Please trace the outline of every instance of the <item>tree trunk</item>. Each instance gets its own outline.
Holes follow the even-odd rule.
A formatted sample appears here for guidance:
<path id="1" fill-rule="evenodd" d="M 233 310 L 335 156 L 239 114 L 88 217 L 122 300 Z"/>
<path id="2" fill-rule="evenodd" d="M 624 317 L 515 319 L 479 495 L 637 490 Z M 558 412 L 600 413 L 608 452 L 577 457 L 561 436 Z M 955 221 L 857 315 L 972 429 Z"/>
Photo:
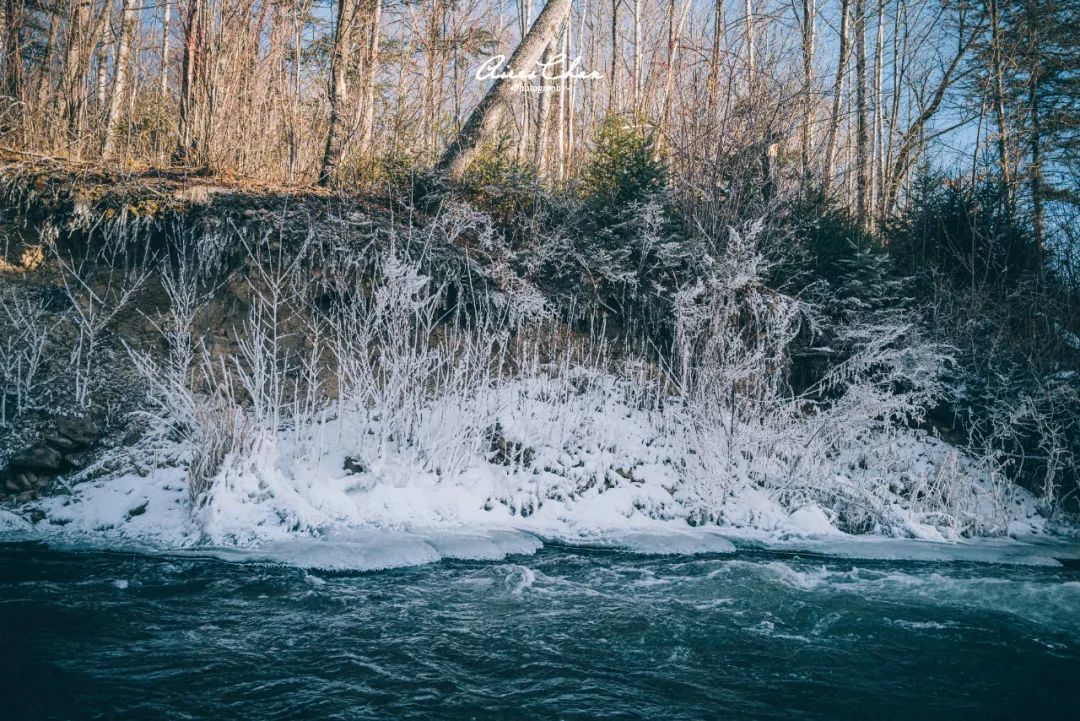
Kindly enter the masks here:
<path id="1" fill-rule="evenodd" d="M 534 148 L 534 165 L 539 176 L 544 177 L 547 171 L 548 159 L 548 152 L 549 130 L 551 110 L 551 95 L 547 90 L 550 85 L 549 81 L 541 77 L 537 81 L 544 90 L 539 93 L 535 143 Z M 549 45 L 544 51 L 541 57 L 541 62 L 546 65 L 551 59 L 553 45 Z"/>
<path id="2" fill-rule="evenodd" d="M 754 14 L 752 0 L 744 0 L 744 38 L 747 68 L 747 87 L 748 95 L 752 95 L 755 86 L 756 66 L 756 53 L 754 33 Z"/>
<path id="3" fill-rule="evenodd" d="M 3 63 L 3 94 L 13 103 L 21 101 L 24 95 L 23 86 L 24 61 L 22 54 L 22 28 L 25 10 L 23 0 L 0 0 L 3 17 L 0 23 L 0 59 Z M 22 116 L 22 111 L 12 112 L 15 108 L 5 106 L 0 124 L 0 134 L 6 136 L 19 131 L 18 117 Z"/>
<path id="4" fill-rule="evenodd" d="M 527 162 L 526 158 L 531 130 L 532 116 L 532 99 L 530 94 L 524 94 L 521 105 L 521 124 L 517 127 L 518 139 L 516 150 L 516 160 L 523 164 Z M 518 0 L 518 12 L 519 30 L 522 40 L 527 35 L 531 20 L 531 0 Z"/>
<path id="5" fill-rule="evenodd" d="M 364 108 L 361 121 L 360 144 L 361 151 L 366 154 L 370 152 L 374 133 L 375 85 L 379 63 L 381 32 L 381 17 L 383 0 L 373 0 L 373 8 L 369 34 L 367 38 L 367 42 L 362 92 L 364 97 Z"/>
<path id="6" fill-rule="evenodd" d="M 850 50 L 848 43 L 849 0 L 841 0 L 841 16 L 837 71 L 834 84 L 833 99 L 826 144 L 826 161 L 825 176 L 823 182 L 824 187 L 827 192 L 832 182 L 835 171 L 836 150 L 840 124 L 844 82 Z"/>
<path id="7" fill-rule="evenodd" d="M 566 136 L 568 115 L 567 111 L 568 83 L 565 78 L 560 78 L 559 83 L 557 114 L 557 156 L 556 179 L 561 182 L 565 177 L 567 142 Z M 571 49 L 570 42 L 572 19 L 568 18 L 562 34 L 560 51 L 563 57 L 563 68 L 567 67 Z"/>
<path id="8" fill-rule="evenodd" d="M 168 95 L 168 66 L 171 5 L 172 0 L 163 0 L 164 7 L 162 25 L 162 37 L 159 76 L 159 91 L 160 95 L 164 100 Z"/>
<path id="9" fill-rule="evenodd" d="M 112 158 L 116 149 L 116 136 L 119 123 L 122 105 L 125 96 L 128 71 L 131 33 L 135 18 L 134 0 L 124 0 L 122 7 L 121 24 L 116 41 L 116 51 L 114 57 L 114 72 L 112 92 L 110 96 L 105 125 L 105 134 L 102 152 L 103 157 L 108 160 Z"/>
<path id="10" fill-rule="evenodd" d="M 331 61 L 331 76 L 328 90 L 330 107 L 327 136 L 319 173 L 318 184 L 324 187 L 329 185 L 334 178 L 344 152 L 347 126 L 344 115 L 347 111 L 349 90 L 348 71 L 351 55 L 350 40 L 352 36 L 352 26 L 356 18 L 356 0 L 338 0 L 338 10 L 335 27 L 334 44 Z"/>
<path id="11" fill-rule="evenodd" d="M 22 98 L 23 72 L 23 58 L 21 52 L 21 33 L 24 11 L 23 0 L 3 0 L 3 25 L 0 29 L 3 34 L 3 91 L 6 96 L 17 101 Z"/>
<path id="12" fill-rule="evenodd" d="M 664 92 L 659 115 L 660 125 L 658 136 L 657 153 L 661 152 L 667 142 L 671 121 L 671 109 L 674 101 L 676 69 L 684 23 L 692 4 L 692 0 L 687 0 L 677 18 L 675 14 L 675 0 L 670 0 L 669 11 L 668 63 L 666 72 Z"/>
<path id="13" fill-rule="evenodd" d="M 991 26 L 991 43 L 992 100 L 998 128 L 997 143 L 999 164 L 1005 195 L 1006 208 L 1012 215 L 1014 192 L 1008 148 L 1008 127 L 1006 118 L 1003 73 L 1001 25 L 1000 12 L 997 0 L 989 0 L 988 7 Z"/>
<path id="14" fill-rule="evenodd" d="M 813 66 L 815 51 L 816 0 L 802 0 L 802 21 L 801 25 L 803 80 L 802 96 L 803 114 L 800 141 L 800 152 L 801 170 L 804 183 L 810 176 L 813 112 Z"/>
<path id="15" fill-rule="evenodd" d="M 105 107 L 108 94 L 107 86 L 108 74 L 108 59 L 109 53 L 106 45 L 103 41 L 96 50 L 96 61 L 94 91 L 93 99 L 95 105 L 101 113 Z"/>
<path id="16" fill-rule="evenodd" d="M 455 139 L 444 152 L 437 166 L 440 171 L 455 179 L 463 177 L 481 144 L 490 139 L 499 125 L 511 96 L 514 81 L 504 78 L 495 80 L 483 98 L 472 112 Z M 507 66 L 517 72 L 531 72 L 545 49 L 555 38 L 572 5 L 572 0 L 549 0 L 532 27 L 509 59 Z"/>
<path id="17" fill-rule="evenodd" d="M 634 0 L 633 14 L 634 36 L 633 76 L 632 80 L 633 96 L 633 110 L 636 114 L 641 111 L 643 72 L 643 51 L 641 17 L 642 9 L 642 0 Z"/>
<path id="18" fill-rule="evenodd" d="M 81 110 L 79 103 L 79 84 L 82 79 L 80 61 L 89 4 L 89 0 L 74 0 L 68 19 L 63 73 L 59 95 L 59 100 L 63 105 L 63 115 L 66 122 L 69 134 L 76 128 Z"/>
<path id="19" fill-rule="evenodd" d="M 206 0 L 189 0 L 188 10 L 184 32 L 184 43 L 182 73 L 180 87 L 178 143 L 174 158 L 178 163 L 189 163 L 204 151 L 201 142 L 204 129 L 199 119 L 204 110 L 201 106 L 204 100 L 205 26 L 208 20 L 207 13 Z"/>
<path id="20" fill-rule="evenodd" d="M 870 194 L 869 206 L 872 224 L 883 219 L 884 214 L 881 208 L 884 196 L 883 191 L 884 148 L 883 133 L 884 129 L 883 102 L 883 69 L 885 0 L 878 0 L 877 10 L 873 89 L 873 123 L 871 144 L 872 150 Z"/>
<path id="21" fill-rule="evenodd" d="M 717 104 L 721 42 L 723 37 L 724 26 L 723 7 L 723 0 L 715 0 L 713 34 L 709 57 L 708 72 L 706 82 L 706 118 L 707 126 L 711 128 Z"/>
<path id="22" fill-rule="evenodd" d="M 71 13 L 68 32 L 68 42 L 62 86 L 64 108 L 63 115 L 67 125 L 68 145 L 75 150 L 76 156 L 80 155 L 85 105 L 87 101 L 87 76 L 94 50 L 101 38 L 108 16 L 106 4 L 95 17 L 91 0 L 75 0 Z"/>
<path id="23" fill-rule="evenodd" d="M 608 107 L 607 110 L 609 114 L 614 113 L 618 102 L 618 86 L 616 80 L 618 57 L 618 10 L 622 0 L 612 0 L 612 11 L 610 31 L 611 37 L 611 61 L 609 79 Z"/>
<path id="24" fill-rule="evenodd" d="M 866 15 L 865 0 L 855 0 L 854 10 L 855 34 L 856 85 L 855 90 L 856 118 L 856 188 L 855 209 L 856 221 L 860 227 L 867 227 L 867 202 L 869 186 L 869 167 L 870 157 L 866 91 L 867 70 L 865 36 L 865 27 Z"/>
<path id="25" fill-rule="evenodd" d="M 1040 85 L 1037 70 L 1029 80 L 1030 136 L 1029 134 L 1030 166 L 1029 180 L 1032 203 L 1032 218 L 1036 247 L 1041 261 L 1045 228 L 1044 213 L 1043 182 L 1043 170 L 1040 103 Z"/>

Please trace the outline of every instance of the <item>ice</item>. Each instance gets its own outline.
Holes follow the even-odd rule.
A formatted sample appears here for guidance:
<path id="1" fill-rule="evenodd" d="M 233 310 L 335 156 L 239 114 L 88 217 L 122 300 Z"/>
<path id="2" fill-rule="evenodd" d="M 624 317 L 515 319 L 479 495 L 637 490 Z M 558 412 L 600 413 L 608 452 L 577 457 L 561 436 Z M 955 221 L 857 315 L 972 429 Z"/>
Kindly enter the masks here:
<path id="1" fill-rule="evenodd" d="M 502 549 L 491 539 L 482 534 L 463 532 L 457 533 L 449 532 L 441 535 L 434 535 L 425 537 L 425 541 L 437 551 L 444 558 L 487 560 L 501 560 L 506 557 L 506 552 Z"/>
<path id="2" fill-rule="evenodd" d="M 540 549 L 544 544 L 534 535 L 512 530 L 494 530 L 486 532 L 475 532 L 441 530 L 421 532 L 421 537 L 444 557 L 469 560 L 502 560 L 511 555 L 531 555 Z"/>
<path id="3" fill-rule="evenodd" d="M 684 555 L 707 554 L 726 554 L 735 552 L 735 546 L 731 541 L 718 534 L 706 531 L 672 532 L 648 531 L 618 532 L 589 541 L 584 545 L 591 545 L 614 548 L 644 555 Z"/>
<path id="4" fill-rule="evenodd" d="M 317 537 L 294 537 L 243 547 L 204 547 L 187 551 L 184 555 L 207 556 L 230 562 L 264 562 L 285 564 L 307 569 L 337 571 L 373 571 L 422 565 L 448 559 L 492 561 L 502 560 L 511 555 L 531 555 L 542 547 L 542 542 L 530 534 L 504 529 L 493 529 L 489 531 L 409 530 L 382 528 L 368 528 L 333 532 Z"/>
<path id="5" fill-rule="evenodd" d="M 1032 566 L 1061 566 L 1060 559 L 1080 559 L 1080 544 L 1063 540 L 1036 543 L 1010 539 L 974 539 L 952 542 L 886 538 L 870 536 L 845 536 L 838 534 L 826 537 L 780 538 L 759 534 L 743 534 L 734 537 L 737 547 L 743 549 L 758 549 L 817 555 L 825 557 L 874 560 L 937 562 L 966 562 Z"/>
<path id="6" fill-rule="evenodd" d="M 442 556 L 435 548 L 416 535 L 387 529 L 381 529 L 317 538 L 293 538 L 271 542 L 253 547 L 212 549 L 209 554 L 222 560 L 238 562 L 269 562 L 286 564 L 308 569 L 336 571 L 371 571 L 421 565 L 441 560 Z"/>

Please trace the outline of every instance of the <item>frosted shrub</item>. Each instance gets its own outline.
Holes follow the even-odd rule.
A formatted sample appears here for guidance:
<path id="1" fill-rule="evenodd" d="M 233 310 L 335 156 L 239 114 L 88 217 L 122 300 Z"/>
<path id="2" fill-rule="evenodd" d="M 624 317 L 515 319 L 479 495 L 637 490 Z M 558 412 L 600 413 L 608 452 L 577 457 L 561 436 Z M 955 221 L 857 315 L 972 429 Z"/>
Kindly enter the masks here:
<path id="1" fill-rule="evenodd" d="M 228 460 L 249 457 L 256 442 L 253 425 L 235 390 L 232 372 L 224 358 L 213 359 L 202 339 L 194 339 L 193 326 L 201 305 L 207 299 L 198 292 L 198 281 L 194 267 L 182 257 L 175 269 L 167 262 L 162 265 L 162 285 L 170 301 L 168 313 L 153 322 L 167 344 L 168 355 L 160 364 L 148 352 L 127 348 L 135 366 L 147 385 L 147 396 L 151 406 L 140 413 L 147 426 L 147 441 L 155 448 L 179 442 L 178 452 L 188 463 L 188 489 L 192 500 L 197 499 L 210 489 L 215 478 Z"/>
<path id="2" fill-rule="evenodd" d="M 948 349 L 926 340 L 913 322 L 899 314 L 851 325 L 836 332 L 839 341 L 855 350 L 808 390 L 794 395 L 787 384 L 789 347 L 802 330 L 813 330 L 814 307 L 766 287 L 763 280 L 770 268 L 768 259 L 756 246 L 762 225 L 756 224 L 743 233 L 732 230 L 727 251 L 719 260 L 708 280 L 679 292 L 675 305 L 676 351 L 674 372 L 684 404 L 682 423 L 692 436 L 701 468 L 700 480 L 691 484 L 691 501 L 706 518 L 722 518 L 730 488 L 752 486 L 768 489 L 790 509 L 813 503 L 829 510 L 834 522 L 849 530 L 864 531 L 902 523 L 890 508 L 889 477 L 910 469 L 869 463 L 882 459 L 864 450 L 885 446 L 922 420 L 926 409 L 944 395 L 943 374 L 951 359 Z M 927 522 L 961 529 L 974 492 L 972 476 L 961 473 L 953 462 L 951 472 L 942 471 L 919 487 L 896 489 L 909 508 Z"/>
<path id="3" fill-rule="evenodd" d="M 38 404 L 40 391 L 46 379 L 42 377 L 42 367 L 46 347 L 51 329 L 46 317 L 44 302 L 40 297 L 34 298 L 13 285 L 0 293 L 0 330 L 4 334 L 0 340 L 0 427 L 17 418 L 25 410 Z"/>
<path id="4" fill-rule="evenodd" d="M 272 244 L 266 239 L 249 249 L 254 270 L 229 280 L 249 307 L 231 348 L 210 350 L 196 331 L 203 302 L 199 265 L 182 261 L 161 273 L 171 309 L 155 322 L 170 351 L 163 361 L 134 350 L 131 356 L 147 381 L 152 408 L 144 412 L 151 440 L 164 447 L 171 442 L 187 467 L 190 496 L 203 504 L 207 523 L 241 503 L 268 524 L 311 529 L 348 513 L 350 493 L 417 482 L 452 484 L 487 478 L 487 499 L 525 516 L 554 499 L 567 500 L 629 483 L 621 502 L 642 512 L 673 518 L 672 503 L 698 521 L 728 521 L 739 514 L 740 493 L 758 492 L 791 511 L 816 505 L 842 530 L 921 534 L 919 523 L 955 535 L 984 531 L 978 505 L 997 498 L 975 482 L 980 469 L 968 458 L 946 453 L 918 469 L 906 445 L 924 413 L 943 393 L 942 373 L 951 361 L 948 350 L 929 341 L 909 317 L 882 314 L 832 330 L 831 337 L 850 351 L 815 384 L 797 395 L 788 384 L 791 349 L 796 340 L 818 332 L 816 307 L 767 287 L 772 260 L 760 247 L 763 224 L 730 233 L 725 252 L 712 260 L 707 276 L 675 292 L 672 354 L 623 337 L 618 348 L 601 318 L 584 333 L 555 320 L 544 296 L 496 261 L 496 291 L 450 307 L 445 287 L 391 245 L 373 260 L 345 244 L 333 248 L 344 260 L 317 285 L 324 302 L 314 304 L 303 260 L 313 243 L 293 256 L 260 257 Z M 435 233 L 471 238 L 495 248 L 501 241 L 485 232 L 487 221 L 466 208 L 447 206 Z M 641 491 L 647 477 L 665 479 L 661 496 Z M 521 300 L 526 310 L 509 312 Z"/>
<path id="5" fill-rule="evenodd" d="M 44 240 L 53 253 L 60 272 L 61 286 L 70 303 L 72 319 L 78 332 L 70 352 L 70 364 L 73 371 L 75 404 L 85 409 L 91 405 L 97 357 L 103 334 L 118 314 L 129 304 L 148 278 L 151 265 L 148 257 L 137 258 L 128 255 L 126 245 L 108 245 L 99 253 L 90 253 L 77 261 L 73 258 L 65 258 L 58 245 L 56 228 L 43 231 Z"/>
<path id="6" fill-rule="evenodd" d="M 719 261 L 708 280 L 679 292 L 675 304 L 675 375 L 686 409 L 685 423 L 692 432 L 707 479 L 696 491 L 707 508 L 714 509 L 723 499 L 730 483 L 764 482 L 768 478 L 777 437 L 784 432 L 784 420 L 794 409 L 784 395 L 788 346 L 797 334 L 806 311 L 801 302 L 765 288 L 762 278 L 768 269 L 765 257 L 755 249 L 762 225 L 756 224 L 743 233 L 731 230 L 728 253 Z"/>

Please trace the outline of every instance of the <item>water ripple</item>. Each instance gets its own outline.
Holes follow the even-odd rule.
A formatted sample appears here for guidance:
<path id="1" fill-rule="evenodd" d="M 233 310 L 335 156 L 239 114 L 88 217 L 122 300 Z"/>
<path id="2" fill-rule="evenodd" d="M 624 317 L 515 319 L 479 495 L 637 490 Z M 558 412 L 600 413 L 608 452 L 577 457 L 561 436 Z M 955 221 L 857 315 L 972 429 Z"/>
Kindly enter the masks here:
<path id="1" fill-rule="evenodd" d="M 1080 578 L 1074 570 L 989 565 L 807 559 L 765 554 L 659 558 L 596 550 L 546 549 L 519 562 L 454 561 L 372 573 L 310 571 L 278 565 L 88 553 L 76 554 L 21 547 L 0 547 L 0 690 L 6 717 L 22 719 L 121 718 L 368 719 L 645 719 L 915 717 L 924 718 L 1067 718 L 1080 702 L 1074 676 L 1080 657 Z"/>

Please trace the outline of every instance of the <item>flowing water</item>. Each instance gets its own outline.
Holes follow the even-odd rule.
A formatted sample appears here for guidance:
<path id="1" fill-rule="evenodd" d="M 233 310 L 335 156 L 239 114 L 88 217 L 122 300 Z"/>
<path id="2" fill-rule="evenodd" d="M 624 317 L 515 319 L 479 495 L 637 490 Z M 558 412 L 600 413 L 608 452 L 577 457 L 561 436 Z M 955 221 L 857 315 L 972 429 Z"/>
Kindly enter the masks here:
<path id="1" fill-rule="evenodd" d="M 965 563 L 869 562 L 753 552 L 705 556 L 645 556 L 616 551 L 551 546 L 504 562 L 450 561 L 391 571 L 327 573 L 265 563 L 231 563 L 210 559 L 57 551 L 33 544 L 0 545 L 0 717 L 11 719 L 743 719 L 770 718 L 961 719 L 1080 719 L 1080 570 Z"/>

